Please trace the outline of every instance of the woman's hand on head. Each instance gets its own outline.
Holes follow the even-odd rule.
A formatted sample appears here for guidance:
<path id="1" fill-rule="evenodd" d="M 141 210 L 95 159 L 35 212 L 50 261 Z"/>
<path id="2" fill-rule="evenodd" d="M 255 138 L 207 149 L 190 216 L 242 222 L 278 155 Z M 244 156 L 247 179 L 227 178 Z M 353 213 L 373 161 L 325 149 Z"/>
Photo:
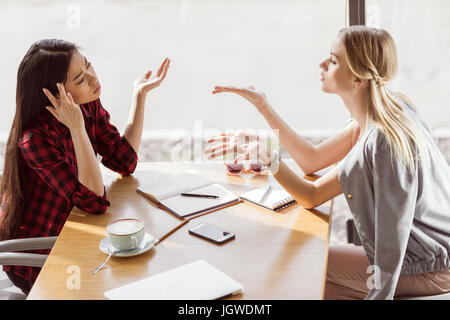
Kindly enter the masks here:
<path id="1" fill-rule="evenodd" d="M 247 100 L 255 106 L 260 113 L 264 111 L 270 106 L 264 93 L 256 89 L 252 86 L 245 87 L 225 86 L 216 86 L 212 92 L 214 94 L 225 92 L 229 92 L 234 93 L 239 95 Z"/>
<path id="2" fill-rule="evenodd" d="M 163 62 L 158 71 L 156 77 L 151 77 L 153 71 L 148 71 L 144 76 L 134 81 L 135 92 L 137 93 L 146 95 L 147 93 L 156 88 L 162 83 L 165 78 L 170 65 L 170 59 L 166 58 Z"/>
<path id="3" fill-rule="evenodd" d="M 80 128 L 84 128 L 84 119 L 80 107 L 74 101 L 72 96 L 68 91 L 67 94 L 63 85 L 57 82 L 57 87 L 59 92 L 56 97 L 48 90 L 45 88 L 43 88 L 44 93 L 52 104 L 54 106 L 46 106 L 46 108 L 56 119 L 67 127 L 71 130 Z"/>
<path id="4" fill-rule="evenodd" d="M 233 133 L 222 133 L 218 136 L 208 139 L 208 144 L 214 144 L 204 149 L 204 153 L 208 155 L 208 159 L 212 159 L 218 157 L 226 157 L 227 154 L 234 154 L 234 163 L 246 160 L 254 161 L 258 160 L 265 165 L 270 165 L 271 157 L 271 152 L 265 141 L 255 134 L 243 131 L 237 131 Z"/>

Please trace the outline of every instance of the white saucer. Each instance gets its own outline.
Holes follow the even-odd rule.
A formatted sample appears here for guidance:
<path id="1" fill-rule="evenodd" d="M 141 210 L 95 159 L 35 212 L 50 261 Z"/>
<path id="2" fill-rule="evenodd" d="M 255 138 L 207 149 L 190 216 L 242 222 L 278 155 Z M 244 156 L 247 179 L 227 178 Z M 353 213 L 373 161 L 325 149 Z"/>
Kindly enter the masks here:
<path id="1" fill-rule="evenodd" d="M 118 257 L 130 257 L 139 255 L 144 253 L 150 250 L 158 241 L 158 240 L 148 233 L 146 233 L 142 242 L 140 246 L 137 248 L 133 250 L 128 251 L 124 251 L 113 254 L 113 256 Z M 104 253 L 108 255 L 115 249 L 111 244 L 108 238 L 104 238 L 100 243 L 99 245 L 99 249 Z"/>

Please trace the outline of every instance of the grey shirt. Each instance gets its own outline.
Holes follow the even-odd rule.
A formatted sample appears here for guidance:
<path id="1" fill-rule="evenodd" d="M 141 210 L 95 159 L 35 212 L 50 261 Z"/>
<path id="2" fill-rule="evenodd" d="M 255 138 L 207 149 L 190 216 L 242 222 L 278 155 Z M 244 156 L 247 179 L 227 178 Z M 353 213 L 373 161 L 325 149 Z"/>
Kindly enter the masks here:
<path id="1" fill-rule="evenodd" d="M 376 126 L 369 127 L 348 154 L 338 165 L 338 176 L 354 219 L 355 225 L 362 242 L 366 255 L 372 267 L 367 271 L 375 287 L 370 289 L 366 299 L 393 299 L 398 279 L 400 274 L 421 274 L 450 268 L 449 252 L 450 246 L 450 169 L 442 154 L 435 144 L 427 126 L 414 110 L 405 104 L 405 112 L 422 133 L 424 141 L 424 152 L 419 160 L 415 161 L 416 168 L 413 174 L 397 159 L 391 159 L 390 151 L 385 137 Z"/>

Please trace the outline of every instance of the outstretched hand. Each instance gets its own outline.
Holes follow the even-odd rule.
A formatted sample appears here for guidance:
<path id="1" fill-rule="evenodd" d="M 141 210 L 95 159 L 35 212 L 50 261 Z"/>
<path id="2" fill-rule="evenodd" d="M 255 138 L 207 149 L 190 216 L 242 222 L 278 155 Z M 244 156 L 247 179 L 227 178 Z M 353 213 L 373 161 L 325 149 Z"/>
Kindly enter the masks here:
<path id="1" fill-rule="evenodd" d="M 168 69 L 170 65 L 170 59 L 166 58 L 163 62 L 158 71 L 156 77 L 151 78 L 152 72 L 151 70 L 147 72 L 144 76 L 134 81 L 135 90 L 140 93 L 145 95 L 150 91 L 158 87 L 162 83 L 166 76 Z"/>
<path id="2" fill-rule="evenodd" d="M 218 157 L 222 157 L 228 154 L 234 154 L 234 163 L 242 162 L 246 160 L 255 161 L 259 160 L 266 165 L 270 164 L 271 158 L 271 152 L 265 141 L 255 134 L 239 130 L 237 132 L 227 133 L 222 133 L 218 136 L 208 139 L 207 143 L 210 145 L 204 149 L 204 153 L 208 155 L 208 159 L 212 159 Z"/>
<path id="3" fill-rule="evenodd" d="M 239 95 L 247 100 L 257 108 L 260 112 L 265 110 L 268 106 L 268 102 L 266 97 L 264 93 L 256 89 L 252 86 L 245 87 L 225 86 L 216 86 L 212 92 L 214 94 L 225 92 L 229 92 L 234 93 Z"/>

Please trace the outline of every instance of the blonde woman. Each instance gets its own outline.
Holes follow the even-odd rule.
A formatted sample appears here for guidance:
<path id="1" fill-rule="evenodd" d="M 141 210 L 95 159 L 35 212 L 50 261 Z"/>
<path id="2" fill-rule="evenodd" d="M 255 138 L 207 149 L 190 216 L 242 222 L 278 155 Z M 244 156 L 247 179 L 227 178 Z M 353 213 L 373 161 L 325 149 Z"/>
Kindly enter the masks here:
<path id="1" fill-rule="evenodd" d="M 299 136 L 277 115 L 264 94 L 251 87 L 216 86 L 213 93 L 230 92 L 239 94 L 253 104 L 273 129 L 279 130 L 280 142 L 306 175 L 340 162 L 315 182 L 308 181 L 292 172 L 275 151 L 269 150 L 263 141 L 254 140 L 249 144 L 242 138 L 245 134 L 224 134 L 209 141 L 214 144 L 204 150 L 213 158 L 228 153 L 237 153 L 236 161 L 257 158 L 271 170 L 279 183 L 302 205 L 307 208 L 316 207 L 337 196 L 344 193 L 352 213 L 358 233 L 363 243 L 362 247 L 351 245 L 330 246 L 329 250 L 325 299 L 391 299 L 397 296 L 434 295 L 450 291 L 450 261 L 449 257 L 450 241 L 450 168 L 434 143 L 428 128 L 416 112 L 410 101 L 405 96 L 391 93 L 386 86 L 397 71 L 397 56 L 395 43 L 386 30 L 357 26 L 341 29 L 331 48 L 330 56 L 320 64 L 321 71 L 322 91 L 339 95 L 352 116 L 352 122 L 338 134 L 316 146 L 309 143 Z"/>

